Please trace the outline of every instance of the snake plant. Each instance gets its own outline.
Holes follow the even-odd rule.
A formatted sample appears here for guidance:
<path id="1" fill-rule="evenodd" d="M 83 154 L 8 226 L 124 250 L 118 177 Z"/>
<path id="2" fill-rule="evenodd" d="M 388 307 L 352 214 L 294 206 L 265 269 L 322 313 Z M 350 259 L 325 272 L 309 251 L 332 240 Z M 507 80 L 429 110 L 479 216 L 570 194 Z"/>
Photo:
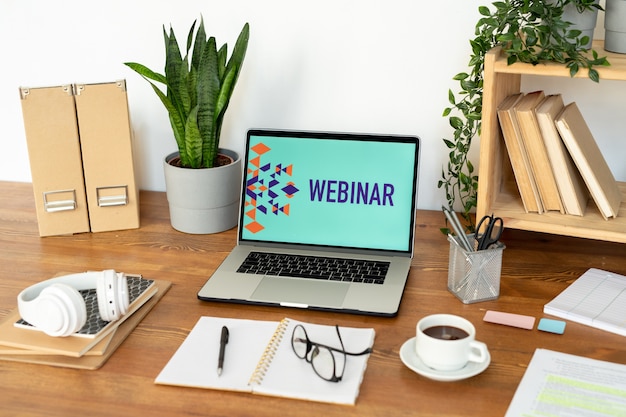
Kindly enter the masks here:
<path id="1" fill-rule="evenodd" d="M 180 155 L 180 166 L 187 168 L 209 168 L 216 165 L 222 123 L 245 57 L 249 36 L 249 23 L 244 24 L 229 60 L 226 43 L 217 49 L 215 38 L 206 35 L 202 18 L 199 27 L 195 31 L 197 20 L 192 25 L 188 34 L 185 55 L 182 55 L 173 29 L 170 27 L 169 34 L 163 26 L 166 56 L 164 74 L 158 73 L 139 63 L 131 62 L 124 63 L 148 81 L 168 112 L 171 125 Z M 154 82 L 164 85 L 166 92 L 162 91 Z"/>

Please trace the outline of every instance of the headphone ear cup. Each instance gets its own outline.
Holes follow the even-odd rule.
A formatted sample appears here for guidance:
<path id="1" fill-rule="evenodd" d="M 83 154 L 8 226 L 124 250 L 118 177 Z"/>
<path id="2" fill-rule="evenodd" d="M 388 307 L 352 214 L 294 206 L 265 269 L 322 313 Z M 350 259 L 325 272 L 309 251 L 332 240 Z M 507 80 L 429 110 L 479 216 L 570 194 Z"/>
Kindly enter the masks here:
<path id="1" fill-rule="evenodd" d="M 119 308 L 122 315 L 126 314 L 129 310 L 130 298 L 128 282 L 126 275 L 122 273 L 118 273 L 118 295 L 120 303 Z"/>
<path id="2" fill-rule="evenodd" d="M 51 336 L 68 336 L 78 331 L 85 325 L 87 316 L 85 303 L 83 298 L 77 290 L 69 285 L 62 283 L 55 283 L 43 289 L 36 300 L 37 317 L 31 324 L 42 330 L 47 334 Z"/>
<path id="3" fill-rule="evenodd" d="M 127 313 L 129 304 L 129 299 L 127 279 L 123 273 L 117 273 L 112 270 L 105 270 L 101 276 L 97 279 L 97 293 L 100 316 L 104 321 L 113 321 L 119 319 L 122 315 Z"/>

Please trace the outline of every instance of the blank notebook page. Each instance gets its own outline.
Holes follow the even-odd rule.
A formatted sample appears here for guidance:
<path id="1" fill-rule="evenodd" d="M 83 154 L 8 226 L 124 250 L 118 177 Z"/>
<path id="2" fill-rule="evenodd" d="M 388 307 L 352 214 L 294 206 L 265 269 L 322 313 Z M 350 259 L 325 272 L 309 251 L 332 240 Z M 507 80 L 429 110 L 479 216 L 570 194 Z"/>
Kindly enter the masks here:
<path id="1" fill-rule="evenodd" d="M 210 317 L 201 317 L 185 340 L 155 380 L 156 383 L 161 384 L 250 392 L 251 388 L 248 384 L 250 377 L 253 373 L 268 343 L 277 327 L 278 322 L 244 320 Z M 217 370 L 222 325 L 229 327 L 229 341 L 226 347 L 222 374 L 218 377 Z"/>

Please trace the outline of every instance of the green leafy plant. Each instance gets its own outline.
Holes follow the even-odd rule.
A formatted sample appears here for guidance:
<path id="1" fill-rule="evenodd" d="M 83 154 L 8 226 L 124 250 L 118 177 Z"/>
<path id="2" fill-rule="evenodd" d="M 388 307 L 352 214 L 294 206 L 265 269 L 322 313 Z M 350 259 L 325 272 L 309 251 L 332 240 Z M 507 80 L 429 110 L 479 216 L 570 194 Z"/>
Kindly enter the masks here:
<path id="1" fill-rule="evenodd" d="M 575 6 L 579 13 L 595 8 L 599 10 L 603 10 L 603 8 L 599 5 L 599 1 L 597 0 L 576 0 L 569 3 L 571 3 Z M 556 0 L 551 0 L 553 4 Z"/>
<path id="2" fill-rule="evenodd" d="M 595 50 L 589 52 L 585 47 L 589 40 L 587 36 L 581 36 L 581 30 L 570 29 L 571 23 L 563 20 L 563 6 L 572 3 L 580 10 L 603 9 L 593 0 L 505 0 L 492 3 L 492 8 L 485 6 L 479 7 L 480 18 L 475 27 L 475 38 L 470 40 L 471 52 L 469 63 L 470 71 L 456 74 L 453 79 L 459 82 L 459 93 L 449 90 L 448 95 L 450 106 L 444 109 L 443 117 L 447 117 L 454 132 L 452 138 L 442 139 L 449 150 L 449 162 L 442 170 L 442 176 L 438 183 L 438 188 L 444 188 L 448 206 L 452 209 L 458 200 L 462 207 L 461 215 L 465 221 L 467 231 L 473 232 L 475 227 L 471 212 L 477 206 L 478 177 L 468 155 L 473 138 L 481 134 L 484 59 L 487 52 L 500 45 L 509 65 L 518 62 L 537 64 L 549 61 L 563 64 L 573 77 L 582 68 L 588 69 L 589 79 L 599 82 L 599 75 L 594 66 L 610 65 L 605 57 L 599 57 Z M 448 227 L 442 229 L 443 234 L 449 232 Z"/>
<path id="3" fill-rule="evenodd" d="M 197 21 L 193 23 L 188 33 L 185 56 L 182 56 L 174 31 L 170 26 L 169 34 L 163 26 L 166 57 L 164 75 L 151 70 L 142 64 L 131 62 L 124 63 L 148 81 L 168 112 L 171 125 L 180 155 L 180 166 L 188 168 L 210 168 L 216 164 L 222 123 L 241 69 L 246 53 L 249 36 L 249 23 L 244 25 L 238 37 L 230 59 L 227 60 L 228 50 L 226 43 L 217 51 L 215 38 L 206 35 L 202 18 L 196 32 L 195 29 Z M 167 88 L 165 93 L 151 81 L 162 84 Z"/>

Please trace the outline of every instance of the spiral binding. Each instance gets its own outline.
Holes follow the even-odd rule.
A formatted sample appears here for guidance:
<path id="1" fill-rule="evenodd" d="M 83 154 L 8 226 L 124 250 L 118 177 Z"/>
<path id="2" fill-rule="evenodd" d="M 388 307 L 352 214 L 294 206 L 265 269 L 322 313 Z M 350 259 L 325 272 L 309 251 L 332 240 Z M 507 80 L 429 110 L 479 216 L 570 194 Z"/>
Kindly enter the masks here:
<path id="1" fill-rule="evenodd" d="M 279 323 L 257 365 L 247 385 L 261 385 L 264 378 L 278 349 L 279 346 L 283 339 L 285 331 L 289 325 L 289 319 L 285 318 L 279 322 Z"/>

